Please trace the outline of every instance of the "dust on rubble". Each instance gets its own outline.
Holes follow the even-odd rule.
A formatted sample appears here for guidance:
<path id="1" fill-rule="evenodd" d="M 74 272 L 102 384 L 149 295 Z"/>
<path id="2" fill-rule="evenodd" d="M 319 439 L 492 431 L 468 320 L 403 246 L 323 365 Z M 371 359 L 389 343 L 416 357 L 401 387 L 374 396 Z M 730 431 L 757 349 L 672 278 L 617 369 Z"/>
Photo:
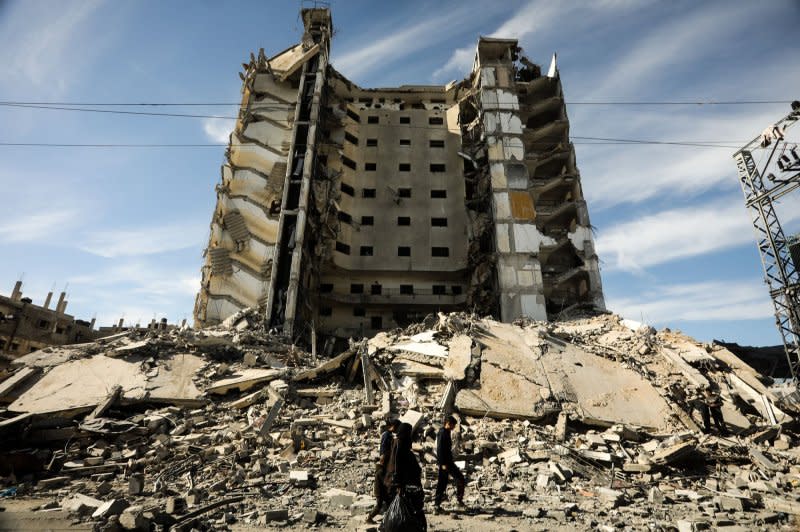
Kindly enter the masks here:
<path id="1" fill-rule="evenodd" d="M 444 416 L 452 413 L 460 420 L 454 435 L 456 461 L 467 477 L 466 510 L 445 505 L 446 514 L 427 516 L 432 530 L 704 529 L 714 527 L 795 528 L 800 474 L 795 428 L 796 404 L 723 346 L 703 344 L 674 331 L 661 331 L 608 314 L 552 323 L 520 320 L 511 325 L 461 313 L 430 315 L 423 323 L 361 339 L 326 341 L 312 350 L 266 329 L 257 311 L 247 309 L 214 328 L 122 333 L 89 344 L 45 349 L 13 361 L 0 380 L 0 440 L 4 449 L 0 458 L 0 529 L 148 530 L 377 529 L 364 521 L 374 502 L 372 488 L 380 429 L 385 421 L 398 416 L 415 426 L 414 450 L 421 464 L 428 509 L 436 482 L 435 434 Z M 706 387 L 720 399 L 724 426 L 705 429 L 702 414 Z"/>

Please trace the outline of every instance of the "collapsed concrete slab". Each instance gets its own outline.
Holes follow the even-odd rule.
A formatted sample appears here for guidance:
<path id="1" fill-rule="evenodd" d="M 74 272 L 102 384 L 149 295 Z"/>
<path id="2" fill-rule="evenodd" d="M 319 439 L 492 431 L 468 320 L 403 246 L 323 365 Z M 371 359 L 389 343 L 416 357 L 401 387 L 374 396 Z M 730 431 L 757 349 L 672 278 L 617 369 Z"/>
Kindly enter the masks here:
<path id="1" fill-rule="evenodd" d="M 462 389 L 456 397 L 456 406 L 460 411 L 473 415 L 487 415 L 491 417 L 538 419 L 565 409 L 575 413 L 583 422 L 607 426 L 616 423 L 620 423 L 658 429 L 668 428 L 670 408 L 651 383 L 635 372 L 607 359 L 593 355 L 580 348 L 570 345 L 558 351 L 549 348 L 549 344 L 540 337 L 541 327 L 522 329 L 513 325 L 484 320 L 485 334 L 478 340 L 482 345 L 480 386 L 474 389 Z"/>
<path id="2" fill-rule="evenodd" d="M 92 410 L 106 399 L 111 389 L 118 385 L 121 389 L 120 401 L 130 403 L 147 401 L 189 405 L 202 403 L 200 390 L 193 384 L 193 379 L 198 370 L 205 365 L 205 361 L 196 355 L 183 354 L 166 356 L 150 369 L 140 357 L 122 358 L 111 358 L 99 355 L 68 361 L 50 368 L 44 375 L 8 407 L 8 411 L 18 413 L 53 414 L 69 417 Z"/>

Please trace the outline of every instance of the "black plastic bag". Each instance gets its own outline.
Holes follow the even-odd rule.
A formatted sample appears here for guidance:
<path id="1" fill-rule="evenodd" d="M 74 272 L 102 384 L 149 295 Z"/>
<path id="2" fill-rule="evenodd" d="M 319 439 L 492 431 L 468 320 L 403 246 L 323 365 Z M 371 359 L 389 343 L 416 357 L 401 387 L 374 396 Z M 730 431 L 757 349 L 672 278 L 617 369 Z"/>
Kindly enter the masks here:
<path id="1" fill-rule="evenodd" d="M 382 532 L 425 532 L 426 528 L 418 519 L 410 502 L 406 497 L 398 493 L 394 498 L 388 509 L 384 515 L 381 528 Z"/>

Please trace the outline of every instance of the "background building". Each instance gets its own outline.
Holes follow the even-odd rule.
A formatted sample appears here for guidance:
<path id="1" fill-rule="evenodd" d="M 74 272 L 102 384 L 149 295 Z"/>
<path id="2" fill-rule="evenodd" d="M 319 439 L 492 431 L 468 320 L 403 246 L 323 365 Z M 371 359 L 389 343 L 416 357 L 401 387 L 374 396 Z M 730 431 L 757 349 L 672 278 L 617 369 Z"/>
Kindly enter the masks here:
<path id="1" fill-rule="evenodd" d="M 195 312 L 198 325 L 215 324 L 244 307 L 262 306 L 271 325 L 295 335 L 309 328 L 343 337 L 404 325 L 436 310 L 464 309 L 509 320 L 524 316 L 545 321 L 577 306 L 604 308 L 598 262 L 576 162 L 555 57 L 546 75 L 522 55 L 516 39 L 479 39 L 472 74 L 465 80 L 443 86 L 405 86 L 376 89 L 360 88 L 328 64 L 332 22 L 328 9 L 302 10 L 305 32 L 302 42 L 268 59 L 262 51 L 245 66 L 240 113 L 223 168 Z"/>
<path id="2" fill-rule="evenodd" d="M 13 357 L 17 357 L 48 346 L 70 344 L 93 341 L 96 337 L 94 329 L 95 319 L 90 322 L 77 319 L 65 313 L 67 305 L 66 293 L 62 291 L 54 308 L 50 308 L 53 292 L 49 292 L 42 306 L 34 304 L 31 299 L 22 296 L 22 281 L 17 281 L 10 297 L 0 295 L 0 353 Z"/>

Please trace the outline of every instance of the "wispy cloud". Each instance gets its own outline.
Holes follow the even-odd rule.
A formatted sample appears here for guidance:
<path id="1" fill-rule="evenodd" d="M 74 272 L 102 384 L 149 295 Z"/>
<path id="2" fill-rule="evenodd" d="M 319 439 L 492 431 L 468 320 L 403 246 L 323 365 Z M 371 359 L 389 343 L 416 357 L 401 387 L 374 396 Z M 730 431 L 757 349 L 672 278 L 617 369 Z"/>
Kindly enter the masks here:
<path id="1" fill-rule="evenodd" d="M 474 21 L 474 7 L 464 3 L 458 7 L 434 14 L 429 13 L 417 20 L 402 24 L 401 29 L 371 40 L 360 36 L 358 46 L 333 57 L 333 65 L 346 76 L 357 78 L 367 73 L 379 65 L 383 66 L 387 65 L 446 40 L 461 30 L 463 25 Z"/>
<path id="2" fill-rule="evenodd" d="M 14 84 L 60 90 L 66 88 L 81 64 L 85 63 L 87 57 L 97 52 L 100 40 L 95 32 L 87 31 L 87 27 L 93 16 L 102 5 L 103 0 L 87 0 L 79 2 L 49 3 L 18 2 L 8 6 L 0 26 L 0 64 L 4 65 L 4 80 L 0 85 Z M 90 34 L 92 39 L 91 47 L 78 44 Z"/>
<path id="3" fill-rule="evenodd" d="M 128 256 L 137 256 L 154 254 L 194 247 L 200 248 L 206 226 L 201 222 L 177 223 L 161 225 L 154 225 L 132 229 L 119 229 L 96 231 L 88 234 L 80 245 L 80 249 L 99 256 L 109 258 Z"/>
<path id="4" fill-rule="evenodd" d="M 731 148 L 653 145 L 594 146 L 579 143 L 576 147 L 584 188 L 592 209 L 603 209 L 626 203 L 637 203 L 652 199 L 675 198 L 687 198 L 712 189 L 733 190 L 738 188 L 735 165 L 732 156 L 736 149 L 755 136 L 778 117 L 774 107 L 743 107 L 737 108 L 718 108 L 712 109 L 676 108 L 671 111 L 618 108 L 607 108 L 603 111 L 589 111 L 581 107 L 574 107 L 571 132 L 575 136 L 597 136 L 614 138 L 687 142 L 700 141 L 722 142 Z M 603 124 L 616 124 L 611 130 Z"/>
<path id="5" fill-rule="evenodd" d="M 636 296 L 611 299 L 607 301 L 609 309 L 630 319 L 643 320 L 648 323 L 673 323 L 679 321 L 742 320 L 769 318 L 774 314 L 766 289 L 758 283 L 745 280 L 709 281 L 694 283 L 662 286 Z"/>
<path id="6" fill-rule="evenodd" d="M 554 2 L 534 1 L 528 3 L 518 10 L 495 30 L 487 36 L 491 37 L 514 38 L 519 39 L 540 30 L 550 24 L 560 15 L 575 8 L 569 4 L 558 4 Z M 474 59 L 475 51 L 475 45 L 456 49 L 442 67 L 434 71 L 433 78 L 440 78 L 445 75 L 463 76 L 468 73 Z"/>
<path id="7" fill-rule="evenodd" d="M 177 267 L 164 266 L 151 259 L 142 258 L 131 261 L 126 259 L 90 273 L 72 277 L 68 280 L 72 294 L 70 301 L 82 308 L 88 308 L 97 313 L 98 324 L 109 325 L 124 317 L 128 321 L 148 322 L 152 318 L 168 317 L 171 321 L 191 316 L 193 298 L 200 286 L 199 268 Z M 176 308 L 184 308 L 182 315 L 168 315 Z"/>
<path id="8" fill-rule="evenodd" d="M 684 74 L 689 66 L 695 66 L 702 57 L 715 56 L 729 41 L 726 36 L 735 34 L 750 24 L 762 8 L 757 3 L 740 2 L 725 4 L 723 9 L 719 3 L 699 4 L 695 7 L 685 10 L 683 16 L 674 17 L 662 24 L 642 33 L 642 37 L 632 44 L 629 52 L 613 65 L 588 97 L 600 98 L 607 97 L 623 98 L 628 95 L 640 93 L 643 87 L 651 87 L 655 79 L 674 80 L 674 76 Z"/>
<path id="9" fill-rule="evenodd" d="M 606 0 L 589 3 L 569 2 L 556 2 L 541 0 L 533 0 L 524 4 L 494 30 L 488 33 L 487 37 L 510 38 L 518 39 L 524 47 L 526 39 L 533 36 L 547 37 L 558 31 L 561 27 L 559 23 L 568 17 L 577 16 L 589 23 L 599 14 L 610 15 L 619 10 L 641 7 L 643 2 L 631 2 L 627 0 Z M 455 50 L 442 67 L 435 70 L 433 74 L 434 79 L 441 79 L 447 75 L 461 77 L 468 73 L 474 59 L 476 45 L 469 45 Z"/>
<path id="10" fill-rule="evenodd" d="M 207 118 L 203 120 L 203 130 L 207 137 L 211 140 L 218 143 L 227 143 L 229 139 L 229 136 L 235 124 L 233 120 L 214 118 Z"/>
<path id="11" fill-rule="evenodd" d="M 9 221 L 0 222 L 0 241 L 18 243 L 23 243 L 55 238 L 69 228 L 74 227 L 81 219 L 80 211 L 69 209 L 55 210 L 14 215 Z"/>
<path id="12" fill-rule="evenodd" d="M 608 265 L 608 270 L 624 270 L 636 272 L 646 268 L 682 259 L 709 254 L 746 244 L 753 244 L 755 236 L 742 196 L 727 195 L 722 199 L 663 211 L 628 220 L 599 231 L 597 246 L 599 255 Z M 800 219 L 800 211 L 785 209 L 782 221 L 787 224 Z"/>

